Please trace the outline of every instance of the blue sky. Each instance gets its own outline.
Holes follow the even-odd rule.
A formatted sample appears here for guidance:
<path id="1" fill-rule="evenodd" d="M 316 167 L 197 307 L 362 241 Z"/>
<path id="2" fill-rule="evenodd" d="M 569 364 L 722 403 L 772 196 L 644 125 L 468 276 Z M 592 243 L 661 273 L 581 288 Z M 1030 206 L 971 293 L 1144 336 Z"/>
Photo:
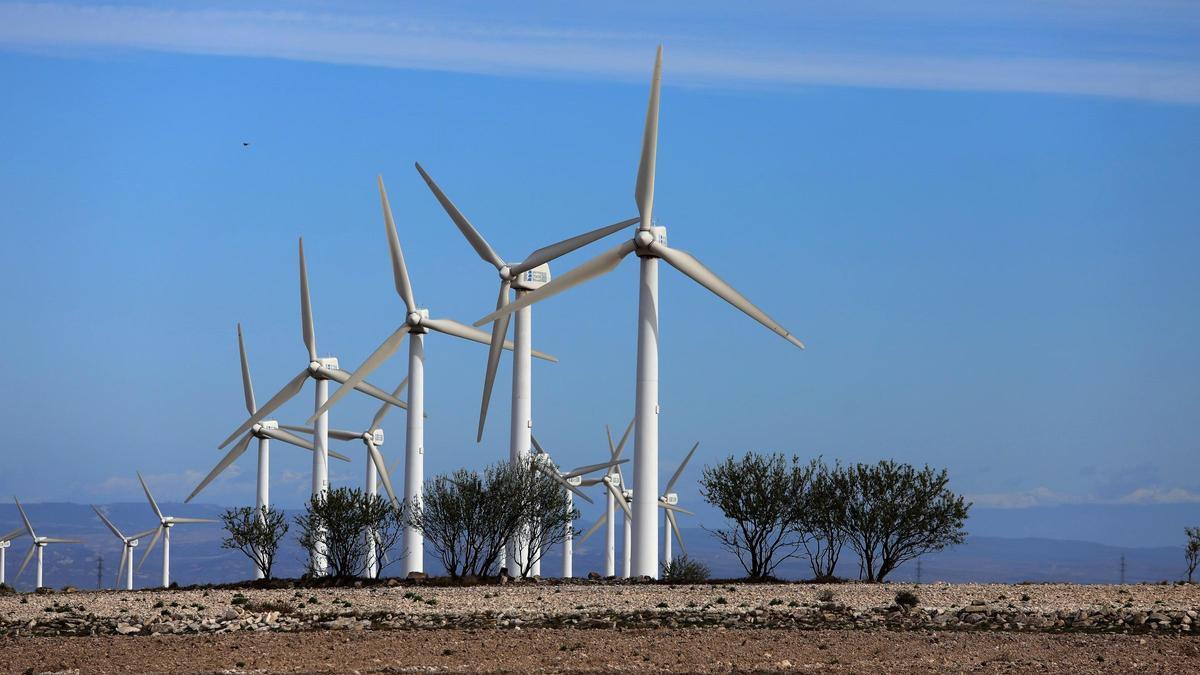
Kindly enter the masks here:
<path id="1" fill-rule="evenodd" d="M 243 418 L 234 327 L 241 320 L 260 402 L 304 365 L 297 294 L 296 237 L 307 241 L 319 350 L 353 368 L 398 323 L 402 306 L 394 293 L 373 177 L 385 175 L 420 305 L 469 323 L 494 303 L 495 273 L 476 258 L 411 168 L 419 159 L 505 258 L 516 260 L 549 241 L 635 215 L 632 193 L 653 47 L 666 48 L 656 211 L 675 245 L 698 257 L 809 344 L 801 353 L 672 270 L 662 272 L 662 437 L 664 477 L 695 440 L 702 443 L 687 480 L 726 453 L 758 448 L 866 462 L 886 457 L 949 468 L 955 487 L 985 506 L 1200 501 L 1198 457 L 1200 241 L 1200 7 L 1183 2 L 932 2 L 780 3 L 440 3 L 434 9 L 401 3 L 0 3 L 0 260 L 9 278 L 0 296 L 8 380 L 0 399 L 9 439 L 2 453 L 0 492 L 38 500 L 136 500 L 135 468 L 151 476 L 161 499 L 181 499 L 220 456 L 215 446 Z M 534 431 L 565 465 L 589 463 L 604 453 L 603 424 L 622 428 L 632 414 L 636 265 L 627 261 L 613 275 L 536 307 L 535 345 L 562 360 L 535 366 Z M 433 335 L 427 343 L 427 472 L 507 457 L 507 365 L 502 367 L 484 444 L 473 440 L 486 348 Z M 308 489 L 308 460 L 301 451 L 275 446 L 273 498 L 294 506 Z M 248 456 L 203 499 L 232 504 L 251 498 L 253 464 Z M 333 426 L 354 428 L 368 422 L 375 406 L 365 398 L 338 406 Z M 348 445 L 355 464 L 332 467 L 335 484 L 361 482 L 361 448 Z M 385 455 L 401 457 L 403 414 L 392 413 Z M 299 422 L 312 410 L 308 389 L 279 417 Z M 371 379 L 388 389 L 405 374 L 398 358 Z M 587 259 L 587 250 L 553 266 L 560 273 Z"/>

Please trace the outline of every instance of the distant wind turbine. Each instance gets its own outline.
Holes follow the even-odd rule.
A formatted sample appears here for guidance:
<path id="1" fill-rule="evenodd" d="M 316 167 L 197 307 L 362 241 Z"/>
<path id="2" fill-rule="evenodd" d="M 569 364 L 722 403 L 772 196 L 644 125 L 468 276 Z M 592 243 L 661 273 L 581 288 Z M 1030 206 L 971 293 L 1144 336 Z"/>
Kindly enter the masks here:
<path id="1" fill-rule="evenodd" d="M 161 538 L 163 542 L 162 573 L 162 588 L 170 588 L 170 529 L 177 524 L 212 523 L 218 522 L 212 519 L 168 516 L 164 515 L 154 499 L 147 485 L 139 472 L 138 477 L 149 503 L 159 522 L 152 539 L 145 551 L 141 560 L 138 564 L 138 568 L 141 568 Z"/>
<path id="2" fill-rule="evenodd" d="M 26 530 L 32 541 L 31 546 L 20 567 L 14 580 L 19 579 L 32 557 L 36 554 L 36 581 L 35 588 L 43 588 L 43 549 L 50 543 L 83 543 L 78 540 L 40 536 L 35 533 L 34 529 L 19 500 L 14 496 L 14 501 L 18 509 Z"/>

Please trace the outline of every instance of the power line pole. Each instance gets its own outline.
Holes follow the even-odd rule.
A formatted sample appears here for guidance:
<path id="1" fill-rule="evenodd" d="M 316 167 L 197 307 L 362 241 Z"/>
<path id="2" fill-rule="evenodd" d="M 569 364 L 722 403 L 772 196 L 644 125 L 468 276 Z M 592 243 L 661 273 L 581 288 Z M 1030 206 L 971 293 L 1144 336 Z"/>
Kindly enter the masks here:
<path id="1" fill-rule="evenodd" d="M 1120 559 L 1120 564 L 1119 568 L 1120 574 L 1120 584 L 1125 586 L 1126 580 L 1126 558 L 1124 554 L 1121 554 Z"/>
<path id="2" fill-rule="evenodd" d="M 97 589 L 102 589 L 103 567 L 103 558 L 102 554 L 98 555 L 97 562 Z"/>

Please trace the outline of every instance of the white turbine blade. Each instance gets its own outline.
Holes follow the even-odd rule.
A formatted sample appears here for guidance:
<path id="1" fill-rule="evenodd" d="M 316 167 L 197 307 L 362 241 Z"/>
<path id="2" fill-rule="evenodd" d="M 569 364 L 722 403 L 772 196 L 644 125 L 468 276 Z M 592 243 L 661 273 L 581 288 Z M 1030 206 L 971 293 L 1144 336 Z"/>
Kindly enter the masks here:
<path id="1" fill-rule="evenodd" d="M 551 297 L 594 278 L 610 272 L 617 267 L 623 258 L 634 250 L 635 245 L 632 238 L 562 275 L 554 278 L 548 283 L 537 290 L 522 294 L 516 300 L 475 322 L 474 326 L 479 326 L 545 299 Z"/>
<path id="2" fill-rule="evenodd" d="M 581 545 L 605 523 L 607 518 L 607 511 L 604 511 L 599 518 L 587 532 L 573 542 L 576 545 Z"/>
<path id="3" fill-rule="evenodd" d="M 312 451 L 314 448 L 314 442 L 303 438 L 282 429 L 270 429 L 264 428 L 259 431 L 262 435 L 274 440 L 278 440 Z"/>
<path id="4" fill-rule="evenodd" d="M 660 500 L 658 503 L 659 507 L 669 512 L 675 512 L 695 516 L 694 512 L 675 505 L 671 505 Z"/>
<path id="5" fill-rule="evenodd" d="M 662 45 L 658 47 L 652 78 L 649 102 L 645 122 L 641 153 L 635 190 L 635 199 L 641 218 L 640 229 L 647 230 L 652 226 L 657 141 L 662 60 Z"/>
<path id="6" fill-rule="evenodd" d="M 491 339 L 490 335 L 476 328 L 461 323 L 451 319 L 430 319 L 423 319 L 421 325 L 439 332 L 484 344 L 490 346 Z M 536 350 L 531 350 L 531 356 L 551 362 L 557 362 L 558 358 Z M 503 349 L 512 350 L 514 345 L 512 341 L 505 340 L 502 344 Z"/>
<path id="7" fill-rule="evenodd" d="M 346 441 L 358 440 L 362 438 L 362 432 L 356 432 L 332 428 L 327 430 L 328 436 L 337 440 Z M 308 427 L 289 425 L 279 425 L 279 429 L 311 435 L 315 434 L 315 429 Z"/>
<path id="8" fill-rule="evenodd" d="M 681 531 L 677 522 L 673 511 L 667 510 L 665 513 L 668 523 L 672 530 L 683 554 L 685 557 L 687 554 L 686 547 L 683 540 Z"/>
<path id="9" fill-rule="evenodd" d="M 409 313 L 417 312 L 417 306 L 415 302 L 410 279 L 407 270 L 382 176 L 378 177 L 378 184 L 392 264 L 396 290 L 404 302 Z"/>
<path id="10" fill-rule="evenodd" d="M 366 442 L 370 458 L 376 467 L 376 471 L 383 484 L 386 491 L 394 504 L 398 502 L 385 463 L 384 459 L 377 447 L 371 440 Z"/>
<path id="11" fill-rule="evenodd" d="M 392 403 L 385 401 L 380 407 L 373 418 L 368 431 L 374 431 L 379 428 L 384 418 L 393 406 Z M 391 396 L 397 399 L 408 383 L 408 377 L 406 376 L 393 391 Z M 405 404 L 404 408 L 407 409 Z"/>
<path id="12" fill-rule="evenodd" d="M 146 483 L 140 474 L 140 472 L 137 472 L 138 479 L 142 486 L 150 504 L 160 521 L 162 520 L 164 516 L 152 495 Z"/>
<path id="13" fill-rule="evenodd" d="M 572 485 L 563 478 L 558 472 L 551 468 L 547 467 L 539 462 L 534 464 L 537 470 L 550 477 L 563 486 L 564 488 L 590 503 L 594 503 L 592 499 L 584 493 L 576 486 Z"/>
<path id="14" fill-rule="evenodd" d="M 187 517 L 173 517 L 172 522 L 177 524 L 182 523 L 188 524 L 199 523 L 215 523 L 219 520 L 214 519 Z"/>
<path id="15" fill-rule="evenodd" d="M 156 528 L 154 536 L 149 545 L 145 550 L 141 559 L 138 564 L 136 569 L 139 571 L 146 561 L 150 554 L 161 538 L 164 528 L 160 526 L 161 527 Z"/>
<path id="16" fill-rule="evenodd" d="M 114 535 L 123 540 L 125 539 L 124 535 L 119 530 L 94 504 L 92 507 L 95 512 Z"/>
<path id="17" fill-rule="evenodd" d="M 26 531 L 24 527 L 21 527 L 1 536 L 0 537 L 0 542 L 10 541 L 26 534 Z"/>
<path id="18" fill-rule="evenodd" d="M 492 331 L 489 343 L 489 349 L 477 433 L 477 442 L 481 441 L 489 406 L 500 356 L 506 336 L 511 315 L 506 314 L 493 322 Z M 502 280 L 496 306 L 498 310 L 506 306 L 509 301 L 511 283 L 507 280 Z"/>
<path id="19" fill-rule="evenodd" d="M 623 449 L 634 427 L 635 419 L 631 419 L 631 421 L 623 433 L 620 441 L 615 448 L 613 456 L 614 461 L 620 457 L 623 452 Z M 610 446 L 611 444 L 611 438 L 610 440 Z"/>
<path id="20" fill-rule="evenodd" d="M 665 261 L 700 284 L 799 348 L 804 349 L 804 344 L 787 330 L 756 306 L 691 255 L 684 251 L 656 243 L 651 246 Z"/>
<path id="21" fill-rule="evenodd" d="M 617 223 L 590 231 L 547 246 L 536 250 L 527 257 L 525 261 L 511 267 L 511 271 L 514 275 L 519 274 L 574 251 L 588 244 L 603 238 L 639 222 L 639 218 L 631 218 Z"/>
<path id="22" fill-rule="evenodd" d="M 532 444 L 538 453 L 549 456 L 549 454 L 541 445 L 537 440 L 535 436 L 531 432 L 530 436 Z"/>
<path id="23" fill-rule="evenodd" d="M 256 405 L 246 351 L 244 344 L 243 335 L 240 323 L 237 323 L 237 333 L 245 402 L 248 413 L 252 416 L 256 411 Z"/>
<path id="24" fill-rule="evenodd" d="M 44 537 L 39 540 L 44 543 L 66 543 L 75 544 L 82 543 L 82 541 L 77 539 L 60 538 L 50 537 Z"/>
<path id="25" fill-rule="evenodd" d="M 352 461 L 350 457 L 336 452 L 331 450 L 326 450 L 329 457 L 343 461 L 348 462 Z"/>
<path id="26" fill-rule="evenodd" d="M 607 490 L 612 493 L 616 501 L 621 507 L 628 517 L 632 518 L 632 512 L 621 491 L 616 488 L 612 483 L 606 481 L 604 484 Z"/>
<path id="27" fill-rule="evenodd" d="M 602 469 L 610 468 L 630 461 L 626 460 L 613 461 L 588 465 L 576 468 L 565 474 L 563 474 L 563 478 L 572 478 L 596 471 Z"/>
<path id="28" fill-rule="evenodd" d="M 285 385 L 266 405 L 259 409 L 217 447 L 223 448 L 247 431 L 255 424 L 266 418 L 272 412 L 296 395 L 302 388 L 310 374 L 307 367 Z"/>
<path id="29" fill-rule="evenodd" d="M 378 399 L 388 404 L 407 409 L 407 403 L 393 395 L 364 380 L 353 384 L 354 389 Z M 321 375 L 343 384 L 350 380 L 352 376 L 350 373 L 321 366 L 317 369 Z"/>
<path id="30" fill-rule="evenodd" d="M 28 517 L 18 499 L 14 495 L 14 501 L 18 509 L 24 525 L 30 536 L 36 541 L 37 536 Z"/>
<path id="31" fill-rule="evenodd" d="M 416 168 L 444 209 L 482 260 L 493 265 L 499 270 L 504 266 L 503 262 L 484 238 L 444 193 L 431 177 L 424 170 L 419 163 L 415 163 Z"/>
<path id="32" fill-rule="evenodd" d="M 184 501 L 188 503 L 219 475 L 243 454 L 246 450 L 253 436 L 249 431 L 237 445 L 228 452 L 222 459 L 197 486 Z"/>
<path id="33" fill-rule="evenodd" d="M 124 569 L 128 561 L 129 555 L 132 549 L 129 546 L 123 545 L 119 566 L 117 571 L 115 585 L 120 587 Z"/>
<path id="34" fill-rule="evenodd" d="M 665 493 L 669 493 L 674 485 L 680 477 L 682 473 L 698 447 L 699 443 L 698 442 L 694 444 L 668 482 L 663 492 Z"/>
<path id="35" fill-rule="evenodd" d="M 153 528 L 133 535 L 128 539 L 135 540 L 139 540 L 150 535 L 155 533 L 158 528 Z"/>
<path id="36" fill-rule="evenodd" d="M 303 338 L 311 362 L 317 360 L 317 351 L 308 280 L 302 236 L 299 241 L 299 252 L 300 284 Z"/>
<path id="37" fill-rule="evenodd" d="M 294 425 L 279 425 L 279 428 L 299 433 L 303 433 L 311 435 L 315 433 L 314 428 L 310 427 Z M 330 429 L 331 435 L 333 430 Z"/>
<path id="38" fill-rule="evenodd" d="M 317 417 L 329 411 L 332 407 L 398 350 L 411 327 L 406 323 L 400 327 L 381 344 L 368 358 L 333 394 L 305 423 L 314 424 Z"/>
<path id="39" fill-rule="evenodd" d="M 14 580 L 19 579 L 23 572 L 34 555 L 37 548 L 36 542 L 31 546 L 23 560 L 14 579 Z"/>

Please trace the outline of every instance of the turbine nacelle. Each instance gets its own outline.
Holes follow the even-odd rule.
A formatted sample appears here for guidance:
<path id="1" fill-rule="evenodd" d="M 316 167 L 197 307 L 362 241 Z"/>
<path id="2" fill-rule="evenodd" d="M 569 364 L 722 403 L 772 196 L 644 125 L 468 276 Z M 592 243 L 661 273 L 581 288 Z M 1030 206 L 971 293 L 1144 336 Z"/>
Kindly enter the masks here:
<path id="1" fill-rule="evenodd" d="M 567 483 L 573 486 L 578 487 L 582 485 L 582 476 L 573 476 L 566 479 Z"/>
<path id="2" fill-rule="evenodd" d="M 622 495 L 627 502 L 631 502 L 633 498 L 633 494 L 634 494 L 632 489 L 626 489 L 622 491 Z"/>
<path id="3" fill-rule="evenodd" d="M 378 428 L 368 432 L 364 432 L 363 439 L 366 442 L 372 443 L 376 446 L 382 446 L 385 438 L 383 429 Z"/>
<path id="4" fill-rule="evenodd" d="M 511 279 L 511 284 L 512 288 L 522 290 L 535 290 L 543 286 L 551 281 L 551 275 L 548 263 L 544 263 L 531 269 L 522 272 Z M 510 269 L 506 265 L 504 269 Z"/>
<path id="5" fill-rule="evenodd" d="M 678 494 L 672 492 L 661 496 L 660 499 L 663 503 L 673 506 L 678 505 L 679 501 Z"/>

